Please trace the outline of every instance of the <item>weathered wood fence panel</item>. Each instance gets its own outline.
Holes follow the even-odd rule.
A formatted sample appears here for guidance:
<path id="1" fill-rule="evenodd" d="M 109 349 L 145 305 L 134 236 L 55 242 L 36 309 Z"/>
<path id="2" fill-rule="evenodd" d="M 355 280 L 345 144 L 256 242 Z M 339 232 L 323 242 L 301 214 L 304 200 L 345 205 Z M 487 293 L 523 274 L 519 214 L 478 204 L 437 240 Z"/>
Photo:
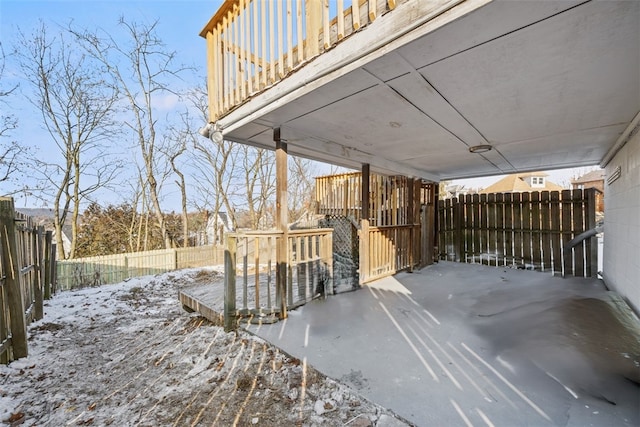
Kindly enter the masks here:
<path id="1" fill-rule="evenodd" d="M 48 269 L 54 261 L 55 245 L 51 245 L 51 232 L 45 233 L 43 226 L 36 226 L 32 219 L 15 211 L 13 198 L 0 198 L 0 362 L 5 363 L 28 355 L 27 335 L 26 328 L 30 322 L 43 318 L 43 298 L 52 294 L 55 283 L 55 275 Z"/>
<path id="2" fill-rule="evenodd" d="M 224 248 L 219 245 L 208 245 L 204 246 L 150 251 L 81 258 L 57 262 L 57 281 L 59 289 L 63 290 L 117 283 L 129 278 L 162 273 L 173 270 L 223 264 Z"/>
<path id="3" fill-rule="evenodd" d="M 280 239 L 284 238 L 284 233 L 277 231 L 255 231 L 239 233 L 230 233 L 226 234 L 225 261 L 225 326 L 227 330 L 234 329 L 238 320 L 244 318 L 253 321 L 267 322 L 275 321 L 277 316 L 286 311 L 304 304 L 314 298 L 332 293 L 333 281 L 333 229 L 289 230 L 287 234 L 286 276 L 284 289 L 277 289 L 276 272 L 276 247 Z"/>
<path id="4" fill-rule="evenodd" d="M 565 190 L 565 191 L 468 195 L 442 201 L 438 209 L 440 229 L 439 234 L 440 259 L 454 261 L 530 269 L 583 277 L 597 275 L 597 253 L 593 249 L 597 243 L 588 239 L 572 248 L 567 248 L 571 255 L 562 257 L 567 243 L 580 234 L 595 227 L 595 190 Z"/>

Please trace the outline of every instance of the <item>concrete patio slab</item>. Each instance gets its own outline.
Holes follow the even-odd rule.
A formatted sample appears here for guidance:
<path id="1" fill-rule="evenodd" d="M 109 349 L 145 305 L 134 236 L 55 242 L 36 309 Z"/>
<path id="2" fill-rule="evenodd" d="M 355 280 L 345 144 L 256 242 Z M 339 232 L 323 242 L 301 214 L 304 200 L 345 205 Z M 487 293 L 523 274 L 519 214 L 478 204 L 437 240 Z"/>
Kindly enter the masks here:
<path id="1" fill-rule="evenodd" d="M 441 262 L 414 273 L 403 273 L 376 282 L 357 291 L 312 302 L 290 313 L 287 320 L 271 325 L 246 325 L 247 329 L 328 375 L 347 384 L 369 398 L 419 426 L 487 425 L 640 426 L 640 322 L 618 295 L 607 291 L 600 280 L 575 278 L 561 279 L 544 273 L 456 263 Z"/>

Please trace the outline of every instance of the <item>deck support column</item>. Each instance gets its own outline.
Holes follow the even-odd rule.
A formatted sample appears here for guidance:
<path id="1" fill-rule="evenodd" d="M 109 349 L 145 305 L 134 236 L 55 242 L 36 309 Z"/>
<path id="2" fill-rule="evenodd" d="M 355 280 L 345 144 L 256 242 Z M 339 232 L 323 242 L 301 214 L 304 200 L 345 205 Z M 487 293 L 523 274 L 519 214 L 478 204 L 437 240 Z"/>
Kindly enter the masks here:
<path id="1" fill-rule="evenodd" d="M 408 272 L 413 272 L 415 257 L 415 229 L 417 221 L 415 210 L 415 178 L 408 178 L 407 183 L 407 215 L 410 226 L 409 231 L 409 240 L 408 245 L 409 263 Z"/>
<path id="2" fill-rule="evenodd" d="M 364 283 L 369 272 L 369 257 L 370 253 L 369 246 L 369 222 L 370 214 L 369 210 L 370 204 L 370 164 L 363 164 L 361 172 L 361 222 L 359 244 L 359 282 L 360 284 Z"/>
<path id="3" fill-rule="evenodd" d="M 440 183 L 434 183 L 433 188 L 432 198 L 433 210 L 433 223 L 432 227 L 433 233 L 433 243 L 432 241 L 435 256 L 434 257 L 436 261 L 439 260 L 439 235 L 440 231 L 439 220 L 439 202 Z"/>
<path id="4" fill-rule="evenodd" d="M 287 147 L 287 143 L 282 141 L 280 128 L 274 128 L 274 139 L 276 146 L 276 205 L 275 220 L 276 226 L 282 233 L 277 240 L 276 251 L 276 300 L 280 302 L 280 318 L 283 319 L 287 318 L 286 294 L 287 281 L 288 223 L 288 213 L 287 198 L 288 192 Z"/>

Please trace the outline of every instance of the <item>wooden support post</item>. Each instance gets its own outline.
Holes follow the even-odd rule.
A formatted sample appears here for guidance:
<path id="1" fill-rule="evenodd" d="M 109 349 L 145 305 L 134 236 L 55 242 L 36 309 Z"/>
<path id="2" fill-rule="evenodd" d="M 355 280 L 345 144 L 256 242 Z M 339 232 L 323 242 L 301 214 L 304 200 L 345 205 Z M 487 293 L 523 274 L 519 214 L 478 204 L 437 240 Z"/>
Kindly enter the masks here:
<path id="1" fill-rule="evenodd" d="M 281 135 L 280 128 L 274 128 L 274 139 L 276 146 L 276 211 L 275 218 L 276 226 L 282 233 L 277 241 L 276 250 L 276 300 L 280 300 L 280 318 L 283 319 L 287 318 L 287 300 L 286 290 L 287 286 L 288 256 L 288 223 L 287 194 L 288 186 L 287 179 L 288 175 L 287 170 L 287 144 L 281 140 Z"/>
<path id="2" fill-rule="evenodd" d="M 236 236 L 232 234 L 227 234 L 225 245 L 225 253 L 224 260 L 225 274 L 224 278 L 225 282 L 224 293 L 224 328 L 226 332 L 235 330 L 236 326 L 236 269 L 237 243 Z"/>
<path id="3" fill-rule="evenodd" d="M 370 214 L 369 210 L 370 202 L 370 164 L 363 164 L 362 166 L 361 181 L 362 179 L 361 186 L 361 219 L 369 220 Z"/>
<path id="4" fill-rule="evenodd" d="M 363 164 L 361 174 L 361 225 L 359 243 L 359 283 L 362 284 L 366 279 L 369 269 L 370 262 L 369 257 L 369 222 L 370 214 L 369 210 L 370 204 L 370 164 Z"/>
<path id="5" fill-rule="evenodd" d="M 432 197 L 433 211 L 433 230 L 432 234 L 433 238 L 433 243 L 432 241 L 435 257 L 434 255 L 435 260 L 439 260 L 439 235 L 440 231 L 439 218 L 439 193 L 440 185 L 435 183 L 433 185 Z"/>
<path id="6" fill-rule="evenodd" d="M 0 236 L 3 248 L 2 255 L 2 261 L 5 267 L 5 284 L 8 308 L 11 320 L 10 331 L 11 329 L 11 342 L 13 357 L 15 359 L 26 357 L 28 354 L 26 322 L 23 295 L 20 282 L 20 265 L 16 239 L 14 203 L 12 198 L 0 198 Z"/>
<path id="7" fill-rule="evenodd" d="M 305 4 L 306 6 L 306 27 L 307 31 L 306 38 L 306 45 L 307 47 L 305 55 L 306 58 L 311 58 L 320 54 L 318 40 L 320 29 L 322 26 L 322 0 L 307 0 Z"/>
<path id="8" fill-rule="evenodd" d="M 415 240 L 415 228 L 417 221 L 415 211 L 415 182 L 414 178 L 409 178 L 407 181 L 408 198 L 407 202 L 408 222 L 410 226 L 409 230 L 408 255 L 408 272 L 413 272 L 414 262 Z"/>

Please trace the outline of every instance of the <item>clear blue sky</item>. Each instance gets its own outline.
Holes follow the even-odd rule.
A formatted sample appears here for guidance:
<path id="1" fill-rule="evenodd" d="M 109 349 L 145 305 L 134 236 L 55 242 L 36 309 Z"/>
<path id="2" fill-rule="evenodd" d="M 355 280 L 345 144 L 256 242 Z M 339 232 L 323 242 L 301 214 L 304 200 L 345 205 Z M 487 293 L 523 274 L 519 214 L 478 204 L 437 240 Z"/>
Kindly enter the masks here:
<path id="1" fill-rule="evenodd" d="M 119 19 L 122 15 L 129 21 L 149 24 L 158 21 L 157 34 L 167 46 L 167 51 L 176 51 L 178 55 L 178 63 L 195 67 L 194 79 L 203 78 L 206 74 L 206 48 L 204 39 L 199 36 L 199 32 L 221 5 L 222 0 L 144 0 L 140 1 L 120 0 L 103 1 L 99 0 L 51 0 L 47 1 L 25 0 L 0 0 L 0 40 L 7 58 L 2 83 L 3 87 L 10 87 L 16 84 L 21 84 L 20 91 L 26 90 L 26 85 L 21 80 L 20 72 L 10 53 L 17 39 L 18 31 L 28 34 L 43 20 L 51 34 L 55 33 L 58 25 L 63 27 L 73 20 L 75 27 L 93 29 L 100 28 L 113 35 L 117 34 L 116 28 Z M 45 144 L 51 138 L 40 125 L 40 116 L 26 100 L 24 96 L 16 96 L 11 99 L 11 110 L 18 120 L 18 129 L 12 133 L 12 139 L 46 150 Z M 34 200 L 20 200 L 17 195 L 17 205 L 42 204 Z M 7 108 L 3 104 L 0 108 Z"/>

